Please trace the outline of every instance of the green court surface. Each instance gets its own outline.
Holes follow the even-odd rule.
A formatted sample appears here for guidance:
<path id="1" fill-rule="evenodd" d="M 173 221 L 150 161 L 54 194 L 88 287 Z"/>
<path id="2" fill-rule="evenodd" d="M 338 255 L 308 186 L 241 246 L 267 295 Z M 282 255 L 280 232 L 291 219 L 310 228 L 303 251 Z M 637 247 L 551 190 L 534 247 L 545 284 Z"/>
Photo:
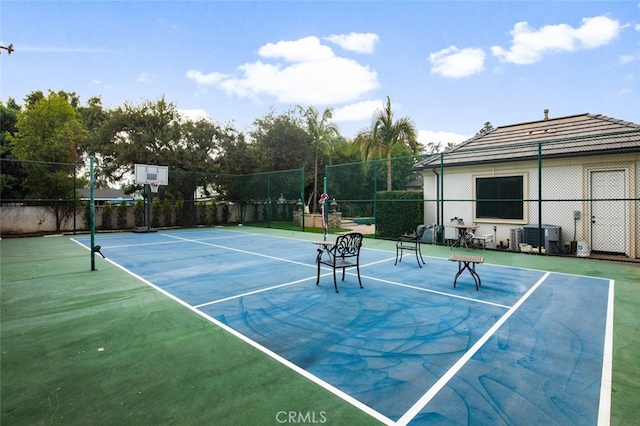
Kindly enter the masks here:
<path id="1" fill-rule="evenodd" d="M 89 252 L 66 236 L 0 240 L 1 263 L 0 372 L 2 425 L 61 424 L 114 424 L 247 425 L 308 424 L 356 425 L 381 424 L 368 414 L 178 303 L 125 271 L 97 256 L 97 270 L 92 272 Z M 637 403 L 640 387 L 640 267 L 636 264 L 484 251 L 474 251 L 484 256 L 487 263 L 606 278 L 615 280 L 611 424 L 637 424 L 640 408 Z M 314 234 L 250 228 L 246 232 L 311 240 L 318 239 Z M 426 245 L 423 250 L 426 255 L 447 258 L 453 253 L 466 255 L 466 251 Z M 395 252 L 395 246 L 392 241 L 365 239 L 365 247 Z M 589 312 L 585 312 L 577 321 L 589 321 Z"/>

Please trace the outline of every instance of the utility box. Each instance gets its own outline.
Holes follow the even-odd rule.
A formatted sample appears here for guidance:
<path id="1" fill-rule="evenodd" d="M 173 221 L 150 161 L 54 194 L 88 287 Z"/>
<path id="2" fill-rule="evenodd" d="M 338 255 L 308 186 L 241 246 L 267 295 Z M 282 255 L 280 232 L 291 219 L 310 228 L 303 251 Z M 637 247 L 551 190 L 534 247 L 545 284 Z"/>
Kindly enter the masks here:
<path id="1" fill-rule="evenodd" d="M 439 242 L 441 238 L 442 226 L 434 224 L 432 225 L 418 225 L 418 231 L 422 227 L 426 227 L 425 231 L 422 236 L 421 242 L 434 244 Z"/>
<path id="2" fill-rule="evenodd" d="M 530 224 L 523 227 L 522 242 L 530 245 L 533 247 L 538 247 L 543 246 L 547 253 L 560 254 L 562 251 L 562 236 L 561 227 L 555 225 L 545 224 L 541 225 L 544 237 L 544 241 L 543 245 L 539 243 L 539 225 Z"/>

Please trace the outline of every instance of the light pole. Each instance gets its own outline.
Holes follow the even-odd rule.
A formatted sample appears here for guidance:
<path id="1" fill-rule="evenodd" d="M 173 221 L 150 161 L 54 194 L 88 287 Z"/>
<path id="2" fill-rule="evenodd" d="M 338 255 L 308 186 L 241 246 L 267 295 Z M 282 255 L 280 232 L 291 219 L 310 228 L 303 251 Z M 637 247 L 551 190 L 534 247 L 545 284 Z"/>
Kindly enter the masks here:
<path id="1" fill-rule="evenodd" d="M 8 46 L 0 46 L 0 54 L 2 49 L 8 50 L 7 51 L 9 55 L 14 51 L 14 49 L 13 44 L 9 44 Z"/>

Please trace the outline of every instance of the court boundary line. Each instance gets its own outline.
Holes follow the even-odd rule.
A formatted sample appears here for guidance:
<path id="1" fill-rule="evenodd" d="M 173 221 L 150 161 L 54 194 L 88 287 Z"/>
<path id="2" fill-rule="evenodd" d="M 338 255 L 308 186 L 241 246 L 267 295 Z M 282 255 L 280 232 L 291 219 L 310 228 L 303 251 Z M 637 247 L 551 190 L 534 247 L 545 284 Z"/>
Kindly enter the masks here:
<path id="1" fill-rule="evenodd" d="M 307 266 L 316 267 L 309 264 L 287 259 L 283 258 L 280 258 L 260 253 L 219 245 L 206 242 L 179 237 L 172 236 L 167 234 L 159 234 L 167 237 L 176 239 L 187 242 L 191 242 L 197 244 L 209 246 L 231 251 L 258 256 L 290 263 Z"/>
<path id="2" fill-rule="evenodd" d="M 157 291 L 203 318 L 212 323 L 253 347 L 261 351 L 266 355 L 304 377 L 316 384 L 372 417 L 389 426 L 394 425 L 394 421 L 350 395 L 332 385 L 300 367 L 262 345 L 196 308 L 183 300 L 172 294 L 148 280 L 131 271 L 108 258 L 102 259 L 142 282 Z M 89 249 L 81 243 L 72 238 L 70 239 L 83 247 Z"/>
<path id="3" fill-rule="evenodd" d="M 606 426 L 610 425 L 611 419 L 611 397 L 612 385 L 613 355 L 613 334 L 614 320 L 614 293 L 615 280 L 609 279 L 609 287 L 606 324 L 605 329 L 604 348 L 600 395 L 597 424 L 600 426 Z"/>
<path id="4" fill-rule="evenodd" d="M 244 293 L 237 295 L 229 296 L 225 298 L 220 299 L 211 301 L 196 305 L 193 305 L 194 308 L 198 309 L 220 303 L 239 298 L 249 296 L 268 291 L 289 286 L 317 278 L 315 277 L 309 277 L 290 282 L 281 284 L 252 291 Z M 322 276 L 328 275 L 327 273 Z"/>
<path id="5" fill-rule="evenodd" d="M 386 284 L 409 288 L 410 289 L 421 291 L 464 300 L 485 304 L 510 310 L 511 306 L 486 301 L 465 296 L 458 295 L 453 293 L 442 292 L 442 291 L 424 288 L 411 285 L 373 277 L 364 275 L 362 275 L 362 278 L 366 278 L 370 280 L 381 282 Z M 354 276 L 356 274 L 350 273 Z"/>
<path id="6" fill-rule="evenodd" d="M 544 276 L 526 292 L 521 299 L 494 324 L 451 369 L 436 382 L 398 421 L 394 421 L 330 384 L 294 364 L 263 346 L 213 318 L 191 305 L 131 271 L 109 259 L 105 259 L 110 263 L 189 309 L 209 321 L 215 324 L 276 360 L 385 424 L 404 426 L 415 418 L 422 410 L 468 361 L 539 286 L 551 274 L 570 276 L 609 281 L 606 324 L 603 351 L 601 382 L 598 413 L 597 417 L 598 425 L 610 425 L 613 357 L 614 287 L 615 280 L 606 278 L 562 272 L 553 272 L 530 268 L 496 264 L 487 264 L 497 267 L 540 272 L 544 272 Z M 170 235 L 163 233 L 161 235 L 179 240 L 241 252 L 311 267 L 316 266 L 282 258 L 278 258 L 257 253 Z M 483 303 L 492 303 L 412 286 L 401 283 L 388 282 L 388 284 L 402 286 L 410 288 Z M 288 239 L 303 242 L 308 240 L 290 237 L 271 236 L 228 230 L 230 232 L 275 238 Z M 259 292 L 294 284 L 286 283 L 277 286 L 256 291 Z M 73 237 L 72 241 L 89 250 L 91 249 Z M 388 250 L 372 248 L 364 248 L 371 251 L 392 252 Z M 446 261 L 446 257 L 428 256 L 424 257 Z M 391 258 L 373 262 L 368 265 L 390 261 L 395 258 Z M 368 279 L 385 282 L 385 280 L 364 276 Z M 461 362 L 471 350 L 474 350 L 462 364 Z M 441 382 L 441 386 L 433 392 L 433 389 Z M 347 271 L 349 275 L 356 275 Z M 311 277 L 299 281 L 312 279 Z M 457 366 L 456 370 L 449 374 Z"/>
<path id="7" fill-rule="evenodd" d="M 395 425 L 404 426 L 414 419 L 426 406 L 447 384 L 459 371 L 477 352 L 520 307 L 537 289 L 551 274 L 548 270 L 518 301 L 479 339 L 474 344 L 445 374 L 441 376 L 431 388 L 420 398 L 414 404 L 396 423 Z"/>

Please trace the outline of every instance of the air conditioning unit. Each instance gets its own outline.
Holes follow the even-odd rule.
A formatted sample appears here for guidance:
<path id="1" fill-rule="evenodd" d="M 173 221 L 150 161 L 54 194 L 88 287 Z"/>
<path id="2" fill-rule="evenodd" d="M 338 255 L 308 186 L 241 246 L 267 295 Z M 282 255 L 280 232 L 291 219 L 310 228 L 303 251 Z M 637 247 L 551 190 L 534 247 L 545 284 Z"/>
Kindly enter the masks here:
<path id="1" fill-rule="evenodd" d="M 544 247 L 547 253 L 554 253 L 558 254 L 561 253 L 562 243 L 562 238 L 561 227 L 554 225 L 544 224 L 541 226 L 544 237 Z M 530 225 L 523 226 L 522 242 L 530 245 L 533 247 L 540 247 L 539 238 L 539 225 L 530 224 Z"/>

